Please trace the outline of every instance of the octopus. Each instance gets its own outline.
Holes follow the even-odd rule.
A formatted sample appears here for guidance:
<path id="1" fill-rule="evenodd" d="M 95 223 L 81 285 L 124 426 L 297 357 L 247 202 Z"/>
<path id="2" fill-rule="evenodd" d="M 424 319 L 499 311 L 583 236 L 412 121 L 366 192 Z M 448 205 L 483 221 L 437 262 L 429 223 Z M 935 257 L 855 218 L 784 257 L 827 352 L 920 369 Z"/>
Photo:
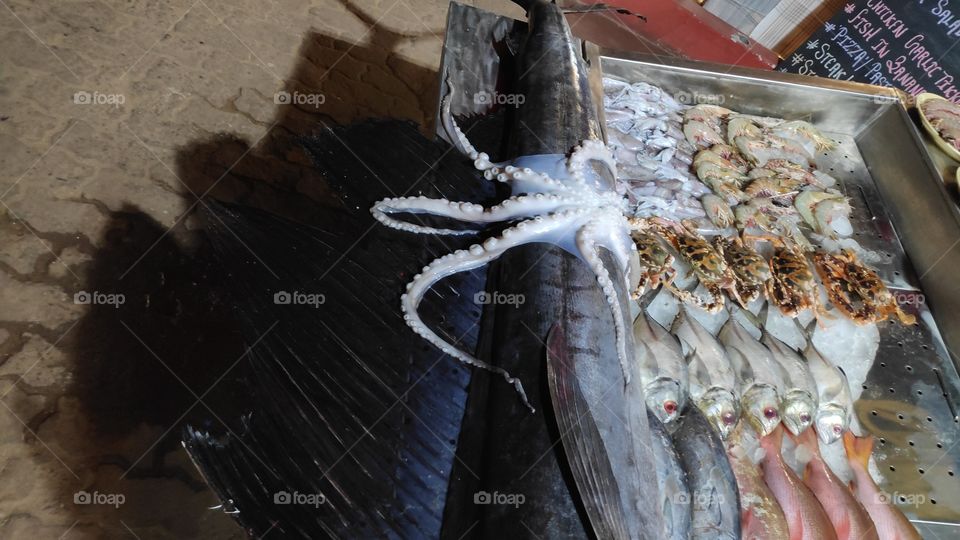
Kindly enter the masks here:
<path id="1" fill-rule="evenodd" d="M 376 203 L 371 209 L 373 216 L 385 226 L 416 234 L 457 235 L 477 234 L 475 230 L 438 228 L 406 222 L 392 216 L 399 213 L 424 214 L 475 224 L 515 222 L 499 234 L 469 247 L 440 257 L 430 263 L 408 283 L 400 301 L 405 322 L 414 332 L 446 354 L 466 364 L 497 373 L 514 386 L 526 406 L 533 411 L 520 381 L 501 368 L 488 364 L 448 342 L 425 324 L 418 312 L 419 305 L 430 288 L 445 277 L 487 265 L 512 248 L 531 243 L 548 243 L 558 246 L 584 261 L 593 271 L 613 314 L 618 356 L 626 381 L 630 381 L 628 366 L 633 357 L 627 346 L 628 322 L 623 314 L 613 279 L 621 280 L 627 292 L 634 290 L 631 283 L 641 277 L 641 264 L 631 233 L 634 229 L 629 219 L 629 205 L 626 198 L 611 188 L 594 166 L 598 164 L 616 179 L 616 166 L 613 154 L 601 140 L 584 140 L 569 154 L 520 158 L 511 164 L 493 164 L 486 153 L 478 152 L 453 120 L 448 96 L 442 101 L 441 114 L 443 126 L 456 148 L 469 157 L 487 180 L 501 182 L 510 186 L 513 195 L 496 205 L 488 207 L 473 203 L 421 197 L 387 198 Z M 610 252 L 619 268 L 618 275 L 612 277 L 599 256 L 601 247 Z"/>

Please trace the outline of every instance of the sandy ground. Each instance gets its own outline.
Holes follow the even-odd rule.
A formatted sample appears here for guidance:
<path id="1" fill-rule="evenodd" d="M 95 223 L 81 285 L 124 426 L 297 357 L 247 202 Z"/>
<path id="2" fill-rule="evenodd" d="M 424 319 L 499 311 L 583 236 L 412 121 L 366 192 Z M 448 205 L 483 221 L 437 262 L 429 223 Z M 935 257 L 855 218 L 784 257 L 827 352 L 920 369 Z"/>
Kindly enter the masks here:
<path id="1" fill-rule="evenodd" d="M 0 0 L 0 406 L 0 538 L 243 538 L 242 530 L 224 513 L 178 443 L 184 423 L 216 426 L 236 394 L 234 368 L 243 355 L 238 338 L 222 326 L 223 308 L 206 287 L 218 278 L 214 269 L 194 266 L 193 216 L 205 196 L 242 201 L 295 216 L 322 208 L 328 193 L 293 140 L 328 123 L 391 115 L 427 125 L 433 120 L 446 0 L 236 0 L 142 0 L 62 1 Z M 485 0 L 471 4 L 519 17 L 520 10 L 504 1 Z"/>

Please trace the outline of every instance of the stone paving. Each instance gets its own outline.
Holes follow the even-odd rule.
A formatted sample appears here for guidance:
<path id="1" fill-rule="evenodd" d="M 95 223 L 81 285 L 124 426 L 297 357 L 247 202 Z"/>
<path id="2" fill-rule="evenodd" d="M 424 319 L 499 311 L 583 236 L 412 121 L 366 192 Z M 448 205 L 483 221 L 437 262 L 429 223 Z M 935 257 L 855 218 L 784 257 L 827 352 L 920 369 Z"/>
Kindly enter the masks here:
<path id="1" fill-rule="evenodd" d="M 236 383 L 243 352 L 210 285 L 224 278 L 203 259 L 194 215 L 206 196 L 244 202 L 304 220 L 337 200 L 311 170 L 295 138 L 337 123 L 368 117 L 393 116 L 417 122 L 429 132 L 436 104 L 437 77 L 447 6 L 446 0 L 185 0 L 0 1 L 0 406 L 0 538 L 243 538 L 245 533 L 222 510 L 178 443 L 183 423 L 215 426 L 242 394 Z M 523 12 L 506 0 L 467 3 L 520 18 Z"/>

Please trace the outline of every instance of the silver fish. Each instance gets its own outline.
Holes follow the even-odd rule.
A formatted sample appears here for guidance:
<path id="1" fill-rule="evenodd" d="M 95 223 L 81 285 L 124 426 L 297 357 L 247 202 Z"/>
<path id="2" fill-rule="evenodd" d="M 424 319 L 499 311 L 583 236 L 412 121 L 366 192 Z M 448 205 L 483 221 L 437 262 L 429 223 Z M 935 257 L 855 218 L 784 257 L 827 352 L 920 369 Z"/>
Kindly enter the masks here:
<path id="1" fill-rule="evenodd" d="M 673 436 L 673 442 L 687 476 L 690 493 L 689 503 L 692 511 L 692 524 L 691 539 L 736 540 L 740 538 L 741 526 L 740 499 L 735 477 L 719 435 L 709 427 L 709 423 L 697 407 L 690 407 L 683 415 Z"/>
<path id="2" fill-rule="evenodd" d="M 648 409 L 648 421 L 651 435 L 650 439 L 657 477 L 659 499 L 658 500 L 658 510 L 663 518 L 664 530 L 661 538 L 673 540 L 687 540 L 690 536 L 692 521 L 691 505 L 681 503 L 690 500 L 690 491 L 687 480 L 687 476 L 682 466 L 680 458 L 666 429 L 653 412 Z"/>
<path id="3" fill-rule="evenodd" d="M 761 341 L 772 354 L 774 359 L 783 369 L 785 377 L 781 395 L 782 399 L 781 410 L 784 424 L 791 433 L 798 436 L 812 425 L 817 406 L 817 387 L 805 360 L 794 350 L 768 333 L 764 331 Z"/>
<path id="4" fill-rule="evenodd" d="M 782 370 L 773 358 L 769 350 L 752 337 L 740 323 L 732 317 L 720 332 L 719 337 L 725 348 L 737 374 L 743 413 L 756 431 L 762 436 L 769 435 L 781 422 L 780 405 L 780 390 L 784 385 Z"/>
<path id="5" fill-rule="evenodd" d="M 703 413 L 722 438 L 726 439 L 736 426 L 740 415 L 740 399 L 737 389 L 737 377 L 730 360 L 725 350 L 715 337 L 684 309 L 679 313 L 672 327 L 672 332 L 679 338 L 687 359 L 689 374 L 689 393 L 693 402 Z"/>
<path id="6" fill-rule="evenodd" d="M 668 424 L 676 419 L 684 408 L 687 400 L 689 380 L 687 366 L 677 339 L 644 311 L 634 320 L 633 331 L 636 352 L 635 357 L 638 364 L 647 406 L 664 424 Z"/>
<path id="7" fill-rule="evenodd" d="M 819 353 L 812 344 L 808 344 L 804 354 L 812 376 L 816 384 L 818 396 L 818 405 L 814 420 L 817 434 L 823 443 L 829 445 L 840 439 L 849 426 L 853 402 L 848 382 L 842 370 L 826 361 Z"/>

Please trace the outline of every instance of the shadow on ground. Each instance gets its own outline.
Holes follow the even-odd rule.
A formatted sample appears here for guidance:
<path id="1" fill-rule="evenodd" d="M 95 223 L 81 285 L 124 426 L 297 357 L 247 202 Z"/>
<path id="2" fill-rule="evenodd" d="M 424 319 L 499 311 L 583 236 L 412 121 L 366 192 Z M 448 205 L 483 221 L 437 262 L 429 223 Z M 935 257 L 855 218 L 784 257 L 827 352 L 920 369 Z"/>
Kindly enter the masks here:
<path id="1" fill-rule="evenodd" d="M 179 446 L 184 424 L 220 431 L 238 429 L 232 422 L 248 409 L 243 386 L 245 339 L 219 286 L 229 278 L 213 259 L 198 213 L 209 199 L 243 203 L 308 224 L 343 205 L 311 167 L 297 139 L 335 123 L 382 116 L 406 118 L 425 126 L 431 123 L 436 101 L 436 73 L 401 59 L 392 52 L 397 42 L 416 37 L 387 30 L 342 0 L 372 28 L 365 44 L 357 45 L 314 33 L 307 35 L 299 52 L 299 63 L 285 89 L 288 95 L 323 95 L 322 105 L 277 103 L 272 128 L 255 146 L 228 133 L 189 143 L 178 152 L 175 172 L 183 181 L 184 218 L 169 230 L 132 204 L 115 211 L 90 200 L 109 221 L 100 243 L 74 238 L 52 242 L 57 253 L 70 245 L 93 259 L 70 267 L 79 279 L 67 278 L 58 283 L 70 298 L 81 292 L 123 296 L 122 305 L 91 304 L 60 347 L 67 351 L 73 375 L 65 400 L 76 404 L 47 403 L 39 414 L 24 402 L 11 399 L 11 409 L 25 420 L 24 437 L 36 437 L 37 426 L 58 413 L 75 428 L 42 431 L 40 440 L 77 478 L 61 487 L 63 504 L 76 519 L 65 537 L 194 537 L 204 531 L 243 536 L 233 525 L 200 525 L 204 521 L 231 521 L 219 511 L 205 508 L 216 500 Z M 43 332 L 42 328 L 5 326 L 12 336 L 5 345 L 21 343 L 26 334 Z M 94 495 L 123 495 L 123 505 L 87 504 Z"/>

